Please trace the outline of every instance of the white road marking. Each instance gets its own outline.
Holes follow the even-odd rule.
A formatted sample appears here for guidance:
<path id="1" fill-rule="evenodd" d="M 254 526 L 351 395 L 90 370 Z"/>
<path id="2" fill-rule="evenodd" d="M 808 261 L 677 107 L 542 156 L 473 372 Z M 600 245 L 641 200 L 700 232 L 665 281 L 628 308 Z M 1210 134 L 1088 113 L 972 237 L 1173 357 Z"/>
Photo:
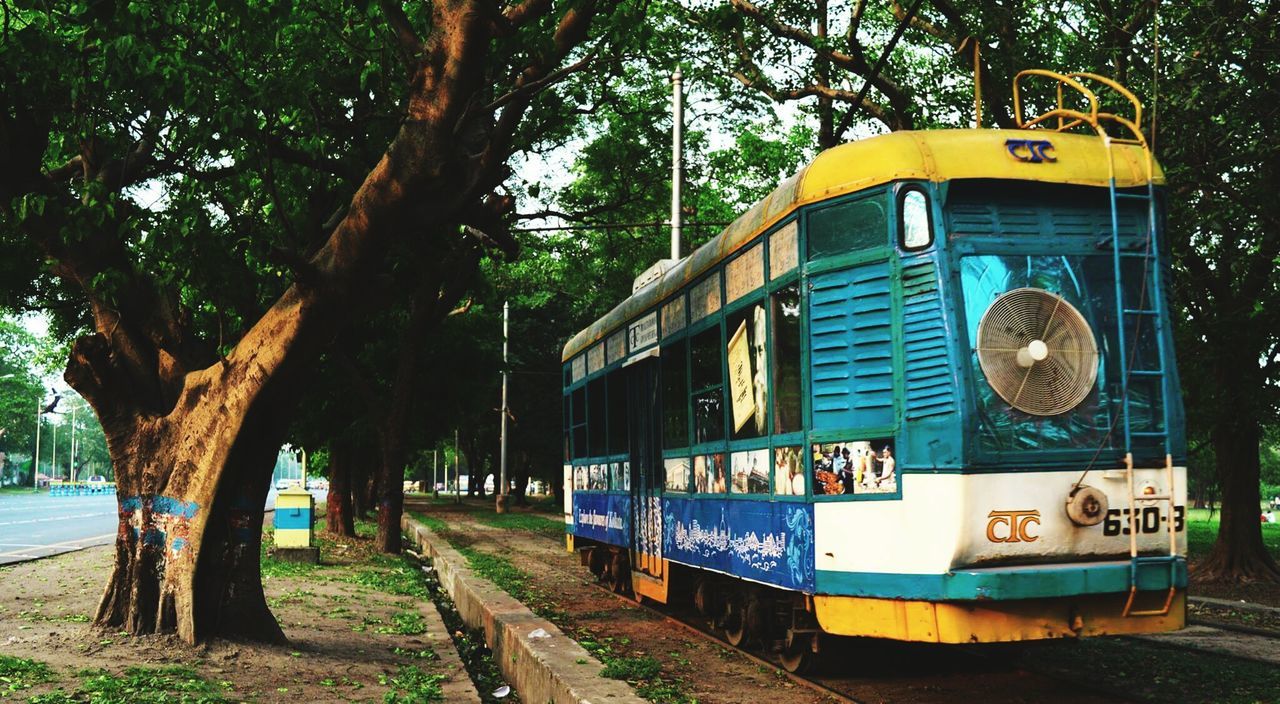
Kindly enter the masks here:
<path id="1" fill-rule="evenodd" d="M 118 515 L 114 510 L 109 512 L 103 512 L 76 514 L 14 521 L 0 522 L 0 527 L 18 525 L 59 521 L 106 516 Z"/>
<path id="2" fill-rule="evenodd" d="M 89 544 L 109 538 L 115 538 L 117 533 L 110 533 L 88 538 L 83 538 L 41 546 L 37 546 L 46 549 L 66 548 L 71 551 L 85 546 L 79 543 Z M 8 552 L 0 553 L 0 558 L 9 557 L 22 557 L 24 558 L 37 557 L 37 555 L 27 554 L 21 551 Z"/>

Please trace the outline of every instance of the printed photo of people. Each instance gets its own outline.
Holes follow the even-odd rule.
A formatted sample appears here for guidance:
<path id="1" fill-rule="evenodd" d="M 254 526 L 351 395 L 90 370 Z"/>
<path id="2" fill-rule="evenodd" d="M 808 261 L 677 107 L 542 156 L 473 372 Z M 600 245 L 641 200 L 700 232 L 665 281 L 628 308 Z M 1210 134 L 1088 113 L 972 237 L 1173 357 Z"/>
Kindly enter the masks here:
<path id="1" fill-rule="evenodd" d="M 693 459 L 694 489 L 695 493 L 725 493 L 726 489 L 724 459 L 724 454 L 698 455 Z"/>
<path id="2" fill-rule="evenodd" d="M 731 457 L 733 474 L 732 485 L 734 494 L 768 494 L 770 490 L 769 475 L 769 453 L 767 448 L 756 450 L 733 453 Z"/>
<path id="3" fill-rule="evenodd" d="M 622 464 L 622 491 L 630 491 L 631 476 L 630 475 L 630 465 L 629 461 L 624 461 Z"/>
<path id="4" fill-rule="evenodd" d="M 666 479 L 665 487 L 668 492 L 687 492 L 689 488 L 689 460 L 685 458 L 664 459 Z"/>
<path id="5" fill-rule="evenodd" d="M 610 477 L 609 488 L 615 490 L 624 490 L 623 469 L 622 463 L 618 462 L 614 462 L 609 465 L 610 471 Z"/>
<path id="6" fill-rule="evenodd" d="M 817 444 L 812 445 L 814 495 L 852 494 L 857 495 L 895 493 L 897 489 L 896 460 L 894 456 L 892 439 L 877 439 L 872 440 Z"/>
<path id="7" fill-rule="evenodd" d="M 802 459 L 802 446 L 780 447 L 774 449 L 775 460 L 774 469 L 775 494 L 779 496 L 805 496 L 805 471 Z"/>
<path id="8" fill-rule="evenodd" d="M 589 490 L 605 490 L 608 488 L 607 465 L 594 464 L 590 465 L 589 478 Z"/>
<path id="9" fill-rule="evenodd" d="M 587 489 L 587 467 L 579 465 L 579 466 L 574 467 L 574 490 L 579 491 Z"/>

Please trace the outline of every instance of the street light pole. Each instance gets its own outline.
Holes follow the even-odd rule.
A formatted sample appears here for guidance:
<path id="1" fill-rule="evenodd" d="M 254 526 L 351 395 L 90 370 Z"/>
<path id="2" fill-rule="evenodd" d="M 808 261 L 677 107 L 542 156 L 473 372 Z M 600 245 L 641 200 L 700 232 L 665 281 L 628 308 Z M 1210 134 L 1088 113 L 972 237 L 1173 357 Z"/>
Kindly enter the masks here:
<path id="1" fill-rule="evenodd" d="M 73 483 L 76 479 L 76 467 L 75 463 L 76 443 L 76 438 L 75 434 L 78 406 L 72 406 L 71 432 L 70 467 L 70 478 Z"/>
<path id="2" fill-rule="evenodd" d="M 43 399 L 37 398 L 37 407 L 36 422 L 37 420 L 35 453 L 33 459 L 33 491 L 38 492 L 38 462 L 40 446 L 40 435 L 43 410 Z"/>
<path id="3" fill-rule="evenodd" d="M 508 489 L 508 450 L 507 446 L 508 436 L 508 345 L 509 303 L 504 301 L 503 316 L 503 360 L 500 441 L 500 484 L 496 499 L 496 513 L 502 514 L 507 512 L 509 500 Z"/>

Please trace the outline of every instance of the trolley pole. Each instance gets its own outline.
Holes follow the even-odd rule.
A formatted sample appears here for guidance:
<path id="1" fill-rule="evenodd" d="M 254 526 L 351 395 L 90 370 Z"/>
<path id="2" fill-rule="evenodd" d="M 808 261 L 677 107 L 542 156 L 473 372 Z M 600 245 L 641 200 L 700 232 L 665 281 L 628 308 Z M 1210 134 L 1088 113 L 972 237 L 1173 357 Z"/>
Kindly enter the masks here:
<path id="1" fill-rule="evenodd" d="M 42 398 L 37 398 L 36 435 L 35 453 L 33 458 L 32 469 L 33 475 L 32 479 L 33 483 L 33 491 L 38 492 L 38 463 L 40 447 L 40 433 L 41 429 L 44 403 Z"/>
<path id="2" fill-rule="evenodd" d="M 496 513 L 507 513 L 509 500 L 508 489 L 508 375 L 507 367 L 508 359 L 509 302 L 504 301 L 503 316 L 503 361 L 500 438 L 500 482 L 496 498 Z"/>
<path id="3" fill-rule="evenodd" d="M 672 177 L 671 230 L 671 259 L 677 262 L 681 257 L 682 221 L 683 217 L 681 205 L 682 201 L 683 163 L 682 155 L 683 149 L 683 110 L 682 87 L 682 73 L 678 65 L 672 76 L 673 92 L 672 101 L 673 111 L 672 154 L 673 158 Z"/>

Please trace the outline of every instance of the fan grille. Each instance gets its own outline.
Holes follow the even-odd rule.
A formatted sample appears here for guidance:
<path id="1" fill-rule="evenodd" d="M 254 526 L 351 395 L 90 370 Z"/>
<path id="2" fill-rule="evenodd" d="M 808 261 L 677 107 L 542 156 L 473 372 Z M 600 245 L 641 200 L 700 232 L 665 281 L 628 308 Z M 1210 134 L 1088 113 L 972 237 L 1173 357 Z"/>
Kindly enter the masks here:
<path id="1" fill-rule="evenodd" d="M 1018 288 L 996 297 L 978 325 L 978 355 L 981 368 L 993 390 L 1014 408 L 1032 415 L 1051 416 L 1069 411 L 1081 403 L 1093 389 L 1097 376 L 1098 354 L 1093 332 L 1079 311 L 1059 296 L 1038 288 Z"/>

